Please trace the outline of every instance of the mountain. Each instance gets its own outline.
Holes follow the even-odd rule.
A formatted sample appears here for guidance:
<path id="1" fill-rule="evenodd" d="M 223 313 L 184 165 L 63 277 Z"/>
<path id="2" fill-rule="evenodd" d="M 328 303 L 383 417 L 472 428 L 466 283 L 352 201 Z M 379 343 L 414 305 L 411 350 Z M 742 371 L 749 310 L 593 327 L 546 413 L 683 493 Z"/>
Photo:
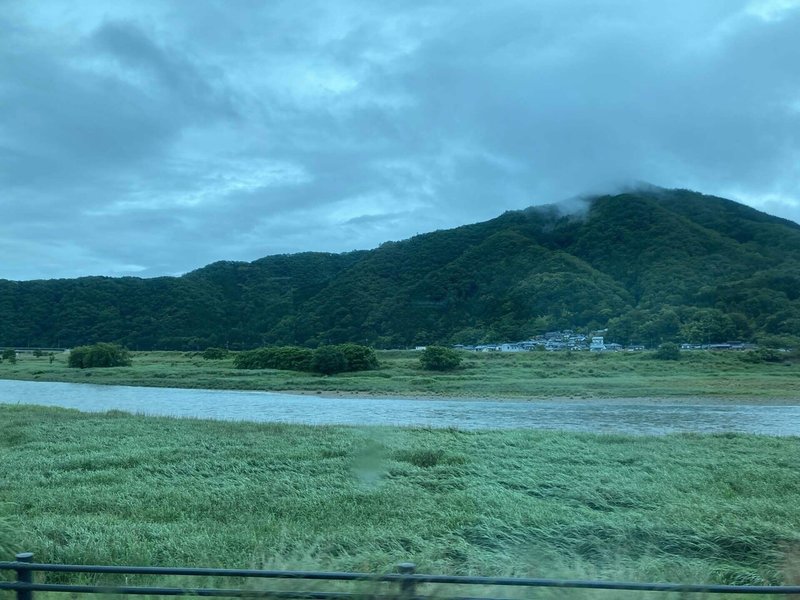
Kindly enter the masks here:
<path id="1" fill-rule="evenodd" d="M 607 337 L 616 342 L 654 344 L 670 340 L 705 342 L 774 339 L 796 343 L 800 338 L 800 225 L 725 199 L 689 191 L 649 188 L 627 193 L 586 198 L 575 211 L 557 204 L 508 212 L 492 220 L 384 244 L 373 250 L 341 254 L 307 253 L 266 257 L 253 262 L 217 262 L 182 276 L 149 279 L 93 277 L 19 282 L 0 280 L 0 346 L 70 346 L 97 341 L 116 341 L 135 349 L 190 349 L 218 346 L 245 348 L 269 344 L 313 345 L 353 341 L 387 348 L 432 342 L 455 343 L 523 339 L 545 331 L 564 328 L 609 329 Z"/>

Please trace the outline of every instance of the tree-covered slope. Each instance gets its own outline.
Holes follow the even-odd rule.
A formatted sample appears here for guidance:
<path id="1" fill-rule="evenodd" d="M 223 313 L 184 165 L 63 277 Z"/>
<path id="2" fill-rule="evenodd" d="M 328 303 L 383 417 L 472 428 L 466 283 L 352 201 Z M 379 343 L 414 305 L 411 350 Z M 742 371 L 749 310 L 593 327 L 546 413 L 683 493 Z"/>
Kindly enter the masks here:
<path id="1" fill-rule="evenodd" d="M 448 343 L 522 339 L 552 329 L 609 327 L 608 337 L 620 342 L 654 344 L 668 340 L 711 342 L 729 339 L 763 340 L 771 336 L 794 344 L 800 336 L 800 225 L 724 199 L 682 190 L 649 189 L 587 199 L 579 210 L 567 211 L 558 204 L 509 212 L 493 220 L 384 244 L 374 250 L 339 254 L 307 253 L 266 257 L 251 263 L 219 262 L 181 276 L 150 279 L 90 277 L 78 279 L 16 282 L 0 280 L 0 346 L 71 346 L 98 341 L 116 341 L 133 348 L 198 348 L 221 345 L 239 349 L 267 344 L 317 344 L 351 341 L 389 347 L 436 342 Z"/>

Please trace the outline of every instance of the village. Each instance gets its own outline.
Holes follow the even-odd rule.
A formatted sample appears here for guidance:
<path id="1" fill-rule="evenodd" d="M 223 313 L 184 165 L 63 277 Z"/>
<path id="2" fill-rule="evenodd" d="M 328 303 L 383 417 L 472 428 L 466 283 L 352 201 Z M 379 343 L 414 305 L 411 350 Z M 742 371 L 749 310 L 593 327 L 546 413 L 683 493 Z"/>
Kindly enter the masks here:
<path id="1" fill-rule="evenodd" d="M 646 346 L 640 344 L 624 346 L 617 343 L 604 341 L 607 330 L 590 331 L 586 334 L 577 332 L 573 330 L 551 331 L 524 341 L 491 343 L 474 345 L 453 345 L 455 349 L 478 352 L 508 352 L 551 351 L 634 352 L 648 350 Z M 726 343 L 703 344 L 679 343 L 680 350 L 752 350 L 757 348 L 756 344 L 737 341 L 724 342 Z"/>

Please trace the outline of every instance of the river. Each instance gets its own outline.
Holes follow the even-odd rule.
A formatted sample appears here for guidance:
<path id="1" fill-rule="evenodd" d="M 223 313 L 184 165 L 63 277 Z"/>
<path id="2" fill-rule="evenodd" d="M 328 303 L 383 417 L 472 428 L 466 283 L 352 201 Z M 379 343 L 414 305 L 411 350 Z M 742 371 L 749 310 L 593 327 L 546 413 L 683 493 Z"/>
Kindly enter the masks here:
<path id="1" fill-rule="evenodd" d="M 445 427 L 465 429 L 503 429 L 514 428 L 642 434 L 663 434 L 677 432 L 699 432 L 706 433 L 739 432 L 787 436 L 800 436 L 800 405 L 704 404 L 599 400 L 589 402 L 525 401 L 496 401 L 461 399 L 370 398 L 327 397 L 323 395 L 300 395 L 266 392 L 156 388 L 0 380 L 0 404 L 30 404 L 71 408 L 92 412 L 118 410 L 139 414 L 211 419 L 312 424 L 382 425 Z"/>

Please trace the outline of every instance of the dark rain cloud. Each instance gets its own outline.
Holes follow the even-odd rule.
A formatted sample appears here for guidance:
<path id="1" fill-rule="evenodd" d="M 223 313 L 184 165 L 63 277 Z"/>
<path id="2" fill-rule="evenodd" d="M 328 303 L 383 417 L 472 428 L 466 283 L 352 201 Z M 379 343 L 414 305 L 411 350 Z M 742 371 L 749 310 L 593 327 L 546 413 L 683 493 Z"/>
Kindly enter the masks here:
<path id="1" fill-rule="evenodd" d="M 789 0 L 680 0 L 666 5 L 616 0 L 471 3 L 429 2 L 218 2 L 18 3 L 0 0 L 0 250 L 6 258 L 0 276 L 17 279 L 103 274 L 177 274 L 219 259 L 251 260 L 272 253 L 311 250 L 344 251 L 495 216 L 502 211 L 607 191 L 637 180 L 731 197 L 800 222 L 800 41 L 800 2 Z"/>

